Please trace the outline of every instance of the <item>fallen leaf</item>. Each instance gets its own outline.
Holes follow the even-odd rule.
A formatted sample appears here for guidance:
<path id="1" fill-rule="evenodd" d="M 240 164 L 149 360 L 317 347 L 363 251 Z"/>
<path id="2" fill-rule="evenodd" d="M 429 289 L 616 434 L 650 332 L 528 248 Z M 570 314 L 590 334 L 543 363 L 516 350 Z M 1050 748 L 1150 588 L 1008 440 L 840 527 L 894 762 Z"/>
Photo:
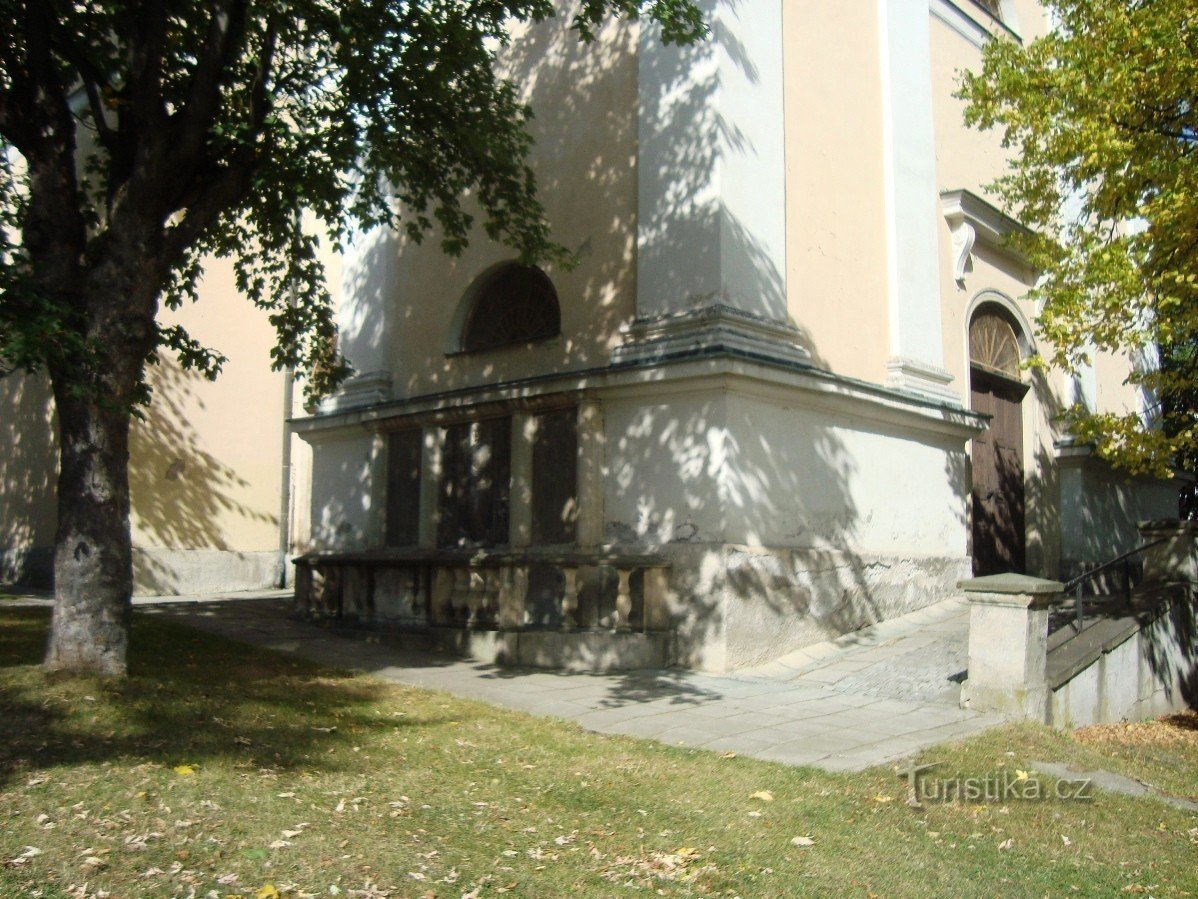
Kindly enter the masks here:
<path id="1" fill-rule="evenodd" d="M 190 764 L 181 764 L 174 767 L 172 771 L 181 776 L 187 776 L 194 775 L 198 767 Z"/>
<path id="2" fill-rule="evenodd" d="M 774 797 L 771 791 L 765 790 L 761 790 L 751 794 L 750 799 L 757 799 L 766 802 L 770 802 L 774 801 Z"/>
<path id="3" fill-rule="evenodd" d="M 732 759 L 737 757 L 737 753 L 733 751 L 729 751 L 724 753 L 720 757 L 723 759 Z"/>
<path id="4" fill-rule="evenodd" d="M 1006 851 L 1012 849 L 1014 845 L 1014 841 L 1012 837 L 1007 839 L 998 845 L 998 851 Z"/>
<path id="5" fill-rule="evenodd" d="M 815 845 L 815 841 L 809 837 L 803 836 L 797 836 L 791 839 L 791 844 L 800 847 L 807 847 Z"/>
<path id="6" fill-rule="evenodd" d="M 280 892 L 271 884 L 266 884 L 254 893 L 254 899 L 280 899 Z"/>
<path id="7" fill-rule="evenodd" d="M 1024 781 L 1028 780 L 1030 776 L 1030 772 L 1025 770 L 1017 769 L 1016 772 L 1016 781 Z"/>
<path id="8" fill-rule="evenodd" d="M 881 804 L 888 803 L 894 800 L 892 796 L 884 795 L 879 794 L 872 797 L 872 801 Z"/>

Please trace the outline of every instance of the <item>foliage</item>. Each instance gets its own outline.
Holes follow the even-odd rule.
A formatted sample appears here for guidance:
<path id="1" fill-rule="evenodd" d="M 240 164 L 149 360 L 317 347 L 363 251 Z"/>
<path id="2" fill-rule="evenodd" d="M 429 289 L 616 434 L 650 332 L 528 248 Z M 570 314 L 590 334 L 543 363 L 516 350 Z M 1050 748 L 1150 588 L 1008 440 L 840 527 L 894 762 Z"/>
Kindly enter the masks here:
<path id="1" fill-rule="evenodd" d="M 340 247 L 358 228 L 397 227 L 417 241 L 436 226 L 446 252 L 459 252 L 473 230 L 476 207 L 488 237 L 506 242 L 528 260 L 563 255 L 550 236 L 526 158 L 531 141 L 524 127 L 530 112 L 492 66 L 511 20 L 538 21 L 554 15 L 554 0 L 163 0 L 75 2 L 68 0 L 0 0 L 0 14 L 9 25 L 0 39 L 0 282 L 0 371 L 46 367 L 67 377 L 74 389 L 105 388 L 108 344 L 95 321 L 122 304 L 98 288 L 103 283 L 133 295 L 148 288 L 149 301 L 115 310 L 153 321 L 159 297 L 171 308 L 195 298 L 205 255 L 233 259 L 239 290 L 268 313 L 278 335 L 273 364 L 308 372 L 313 394 L 327 393 L 348 370 L 336 354 L 331 299 L 316 249 L 323 238 Z M 661 22 L 665 41 L 690 41 L 704 28 L 690 0 L 580 0 L 573 25 L 585 41 L 605 15 L 649 15 Z M 131 341 L 152 362 L 161 346 L 175 352 L 183 364 L 214 378 L 224 359 L 177 327 L 152 326 L 148 341 Z M 141 366 L 129 400 L 148 399 Z M 56 279 L 47 270 L 60 265 L 68 271 Z"/>
<path id="2" fill-rule="evenodd" d="M 1050 0 L 1045 4 L 1056 26 L 1050 33 L 1025 45 L 1011 40 L 993 40 L 985 47 L 982 70 L 964 75 L 959 95 L 967 101 L 966 122 L 981 128 L 1002 128 L 1004 146 L 1014 149 L 1009 172 L 993 186 L 1007 206 L 1036 232 L 1021 245 L 1043 276 L 1032 295 L 1044 302 L 1040 325 L 1049 361 L 1070 371 L 1105 350 L 1139 361 L 1129 381 L 1152 396 L 1174 399 L 1151 408 L 1163 418 L 1163 428 L 1151 431 L 1137 412 L 1096 414 L 1077 406 L 1068 414 L 1078 436 L 1095 442 L 1100 454 L 1132 471 L 1167 474 L 1174 456 L 1198 449 L 1198 408 L 1177 400 L 1198 384 L 1192 351 L 1180 351 L 1185 365 L 1152 365 L 1158 347 L 1193 347 L 1198 339 L 1198 121 L 1194 89 L 1198 81 L 1198 9 L 1191 0 Z"/>

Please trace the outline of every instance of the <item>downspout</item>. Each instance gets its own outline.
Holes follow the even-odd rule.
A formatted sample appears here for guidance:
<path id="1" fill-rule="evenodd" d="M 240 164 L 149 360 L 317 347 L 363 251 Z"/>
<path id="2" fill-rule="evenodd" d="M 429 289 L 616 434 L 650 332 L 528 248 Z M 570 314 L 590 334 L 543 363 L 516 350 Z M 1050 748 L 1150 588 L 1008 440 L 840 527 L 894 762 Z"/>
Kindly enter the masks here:
<path id="1" fill-rule="evenodd" d="M 292 514 L 293 496 L 291 473 L 291 432 L 289 422 L 292 410 L 294 389 L 294 374 L 292 368 L 288 367 L 284 369 L 283 402 L 283 428 L 282 445 L 280 526 L 279 541 L 279 557 L 276 582 L 279 589 L 286 589 L 288 580 L 288 558 L 290 550 L 290 531 Z"/>

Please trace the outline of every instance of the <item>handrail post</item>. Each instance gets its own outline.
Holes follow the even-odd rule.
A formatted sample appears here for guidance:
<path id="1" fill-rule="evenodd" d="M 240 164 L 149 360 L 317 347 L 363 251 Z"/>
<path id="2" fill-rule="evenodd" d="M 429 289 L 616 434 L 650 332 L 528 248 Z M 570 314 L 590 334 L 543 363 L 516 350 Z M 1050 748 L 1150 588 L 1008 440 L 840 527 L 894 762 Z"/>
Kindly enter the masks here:
<path id="1" fill-rule="evenodd" d="M 1083 596 L 1084 581 L 1080 581 L 1075 588 L 1075 607 L 1076 627 L 1077 633 L 1081 633 L 1084 627 L 1084 619 Z"/>

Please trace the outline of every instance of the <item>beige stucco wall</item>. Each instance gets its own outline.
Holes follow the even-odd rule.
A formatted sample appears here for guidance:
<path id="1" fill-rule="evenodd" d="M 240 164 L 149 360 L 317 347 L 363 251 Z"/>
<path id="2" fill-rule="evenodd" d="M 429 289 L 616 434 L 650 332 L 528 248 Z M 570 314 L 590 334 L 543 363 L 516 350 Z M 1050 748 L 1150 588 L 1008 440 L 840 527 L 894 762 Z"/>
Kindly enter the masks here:
<path id="1" fill-rule="evenodd" d="M 167 358 L 149 371 L 154 399 L 143 420 L 133 422 L 130 471 L 133 539 L 138 546 L 186 549 L 274 550 L 278 547 L 283 429 L 283 374 L 270 371 L 269 350 L 275 340 L 266 315 L 237 295 L 230 264 L 215 259 L 206 266 L 199 303 L 159 315 L 162 323 L 181 323 L 195 339 L 229 357 L 218 379 L 212 383 Z"/>
<path id="2" fill-rule="evenodd" d="M 52 551 L 57 521 L 55 491 L 58 449 L 54 425 L 53 400 L 48 382 L 43 376 L 15 373 L 0 379 L 0 486 L 0 584 L 32 579 L 42 581 L 52 561 Z"/>
<path id="3" fill-rule="evenodd" d="M 874 2 L 819 1 L 784 4 L 787 216 L 787 286 L 789 315 L 802 330 L 816 364 L 843 375 L 882 382 L 888 353 L 888 322 L 886 314 L 886 258 L 883 184 L 881 75 L 878 63 L 878 20 Z"/>
<path id="4" fill-rule="evenodd" d="M 579 265 L 571 271 L 547 266 L 561 303 L 561 336 L 554 339 L 477 354 L 449 356 L 465 315 L 460 302 L 473 280 L 497 262 L 513 258 L 513 252 L 488 240 L 479 229 L 460 259 L 441 254 L 435 233 L 417 248 L 398 238 L 377 245 L 375 252 L 391 257 L 392 276 L 376 290 L 395 317 L 387 336 L 395 396 L 404 397 L 542 373 L 606 365 L 621 325 L 632 320 L 635 308 L 637 82 L 636 23 L 612 22 L 604 26 L 593 45 L 582 45 L 569 27 L 570 14 L 518 31 L 501 55 L 502 69 L 524 87 L 522 96 L 536 115 L 530 129 L 536 140 L 532 160 L 554 239 L 578 254 Z"/>
<path id="5" fill-rule="evenodd" d="M 145 593 L 266 587 L 276 579 L 282 497 L 283 375 L 269 370 L 273 333 L 265 315 L 237 295 L 229 264 L 214 261 L 207 266 L 200 303 L 160 315 L 162 323 L 182 323 L 196 339 L 228 356 L 221 378 L 211 383 L 166 357 L 148 373 L 153 392 L 151 406 L 131 425 L 129 465 L 135 592 Z M 9 425 L 0 431 L 0 582 L 17 577 L 32 559 L 43 576 L 48 570 L 56 523 L 55 487 L 57 443 L 54 435 L 52 398 L 45 377 L 14 375 L 0 380 L 0 417 Z"/>

